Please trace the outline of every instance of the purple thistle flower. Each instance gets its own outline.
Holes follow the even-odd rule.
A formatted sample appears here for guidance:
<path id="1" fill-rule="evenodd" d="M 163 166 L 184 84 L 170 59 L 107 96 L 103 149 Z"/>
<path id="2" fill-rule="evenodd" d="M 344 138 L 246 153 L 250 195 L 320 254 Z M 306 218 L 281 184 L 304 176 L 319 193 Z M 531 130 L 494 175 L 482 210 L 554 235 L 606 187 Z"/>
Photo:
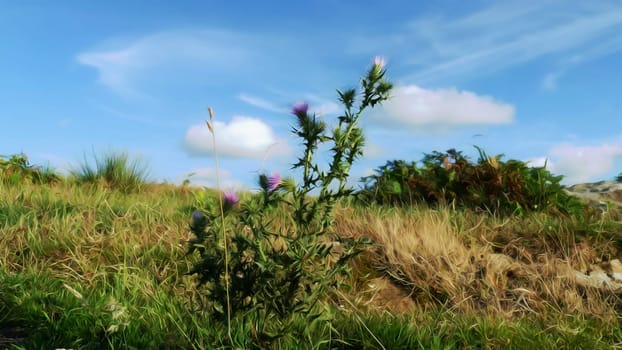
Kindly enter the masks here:
<path id="1" fill-rule="evenodd" d="M 198 210 L 195 210 L 192 215 L 192 222 L 195 223 L 201 220 L 203 217 L 204 216 L 202 212 Z"/>
<path id="2" fill-rule="evenodd" d="M 298 103 L 293 107 L 292 112 L 295 115 L 307 114 L 309 105 L 305 102 L 301 102 L 303 103 Z"/>
<path id="3" fill-rule="evenodd" d="M 204 214 L 199 210 L 195 210 L 192 215 L 191 222 L 191 227 L 193 230 L 196 229 L 202 229 L 202 227 L 206 222 L 206 218 Z"/>
<path id="4" fill-rule="evenodd" d="M 227 205 L 231 207 L 235 206 L 239 201 L 239 199 L 237 195 L 233 192 L 226 192 L 224 195 L 224 200 L 226 204 Z"/>
<path id="5" fill-rule="evenodd" d="M 280 174 L 275 172 L 269 177 L 268 178 L 268 189 L 271 191 L 275 191 L 273 190 L 277 189 L 281 182 L 281 178 Z"/>

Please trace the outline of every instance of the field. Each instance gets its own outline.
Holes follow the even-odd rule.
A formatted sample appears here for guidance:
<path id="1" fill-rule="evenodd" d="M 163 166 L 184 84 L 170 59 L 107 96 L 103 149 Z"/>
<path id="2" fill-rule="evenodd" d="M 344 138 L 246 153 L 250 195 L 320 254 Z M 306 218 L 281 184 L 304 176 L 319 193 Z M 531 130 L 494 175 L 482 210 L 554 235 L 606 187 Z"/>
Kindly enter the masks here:
<path id="1" fill-rule="evenodd" d="M 337 91 L 345 112 L 330 126 L 301 102 L 291 110 L 297 121 L 292 133 L 299 137 L 302 151 L 290 174 L 259 174 L 256 190 L 239 193 L 147 182 L 146 168 L 120 153 L 96 157 L 94 166 L 86 162 L 65 177 L 29 164 L 26 155 L 0 157 L 0 347 L 12 349 L 152 349 L 605 349 L 622 347 L 620 324 L 622 281 L 622 223 L 615 207 L 586 204 L 565 191 L 558 177 L 543 167 L 531 167 L 521 161 L 491 157 L 478 147 L 480 158 L 474 163 L 455 149 L 427 154 L 421 162 L 390 161 L 365 180 L 363 190 L 351 190 L 349 174 L 353 162 L 363 155 L 364 135 L 357 122 L 365 110 L 389 98 L 392 85 L 384 79 L 384 60 L 376 59 L 356 90 Z M 211 109 L 207 124 L 215 144 L 214 116 Z M 314 157 L 317 150 L 329 150 L 329 160 Z"/>
<path id="2" fill-rule="evenodd" d="M 343 238 L 367 237 L 375 243 L 349 263 L 352 271 L 346 282 L 350 287 L 331 292 L 322 302 L 334 317 L 331 328 L 318 328 L 311 339 L 282 338 L 273 348 L 407 349 L 475 348 L 507 349 L 616 348 L 622 344 L 622 332 L 619 325 L 620 301 L 616 291 L 582 285 L 568 270 L 584 272 L 619 255 L 621 225 L 611 218 L 561 219 L 540 213 L 504 218 L 477 211 L 416 207 L 403 209 L 344 202 L 336 207 L 334 231 Z M 227 324 L 214 319 L 201 305 L 195 277 L 187 275 L 198 254 L 186 255 L 190 232 L 189 225 L 199 189 L 161 184 L 147 184 L 139 191 L 127 193 L 102 186 L 61 181 L 53 184 L 0 185 L 0 347 L 20 349 L 89 348 L 212 348 L 248 346 L 249 328 L 232 320 L 232 343 L 228 341 Z M 294 320 L 293 327 L 305 327 L 304 320 Z"/>

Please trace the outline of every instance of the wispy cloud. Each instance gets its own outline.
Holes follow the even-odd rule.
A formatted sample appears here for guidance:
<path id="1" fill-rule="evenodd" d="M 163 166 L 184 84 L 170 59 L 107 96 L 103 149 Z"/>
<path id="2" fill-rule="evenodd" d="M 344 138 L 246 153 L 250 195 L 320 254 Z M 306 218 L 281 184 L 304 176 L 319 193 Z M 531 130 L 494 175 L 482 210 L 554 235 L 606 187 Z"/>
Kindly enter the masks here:
<path id="1" fill-rule="evenodd" d="M 256 118 L 241 116 L 236 116 L 228 123 L 224 123 L 216 120 L 213 125 L 216 136 L 216 141 L 218 154 L 226 157 L 239 158 L 261 158 L 266 156 L 266 154 L 280 156 L 289 154 L 290 148 L 285 140 L 277 138 L 271 128 L 261 120 Z M 192 126 L 187 130 L 184 145 L 186 151 L 193 155 L 202 155 L 213 154 L 214 150 L 213 143 L 213 135 L 204 123 Z"/>
<path id="2" fill-rule="evenodd" d="M 94 101 L 92 103 L 94 107 L 95 107 L 106 113 L 106 117 L 111 117 L 120 120 L 146 125 L 159 127 L 174 128 L 185 127 L 187 124 L 177 121 L 173 118 L 169 120 L 161 120 L 153 118 L 139 116 L 134 113 L 130 112 L 125 112 L 115 107 Z"/>
<path id="3" fill-rule="evenodd" d="M 116 92 L 131 97 L 144 97 L 144 93 L 137 85 L 137 81 L 155 73 L 162 75 L 167 75 L 158 70 L 164 67 L 175 68 L 177 73 L 184 72 L 191 74 L 189 68 L 207 70 L 214 72 L 225 70 L 234 71 L 251 64 L 255 54 L 253 48 L 254 39 L 242 34 L 225 31 L 205 30 L 187 30 L 162 32 L 143 37 L 114 47 L 110 47 L 90 50 L 77 55 L 77 61 L 81 64 L 95 68 L 98 73 L 99 82 Z"/>
<path id="4" fill-rule="evenodd" d="M 197 28 L 193 29 L 162 31 L 131 39 L 110 38 L 106 43 L 78 54 L 75 59 L 81 64 L 95 69 L 100 83 L 122 96 L 139 99 L 156 98 L 150 92 L 158 87 L 169 88 L 173 85 L 186 87 L 194 83 L 204 88 L 207 83 L 220 88 L 227 87 L 248 89 L 255 88 L 267 89 L 266 80 L 282 89 L 299 89 L 303 82 L 322 82 L 333 80 L 320 73 L 326 70 L 322 56 L 313 49 L 315 42 L 322 42 L 326 45 L 334 45 L 321 34 L 300 37 L 284 32 L 259 32 L 240 27 L 239 30 L 228 30 Z M 238 98 L 249 104 L 268 110 L 279 110 L 280 106 L 270 104 L 268 100 L 247 94 L 239 94 Z M 296 50 L 283 49 L 296 46 Z"/>
<path id="5" fill-rule="evenodd" d="M 295 97 L 291 92 L 287 93 L 278 93 L 280 100 L 289 101 L 286 103 L 276 103 L 263 98 L 242 93 L 238 95 L 239 99 L 248 104 L 261 109 L 272 112 L 284 114 L 290 114 L 292 106 L 299 102 L 305 102 L 309 103 L 310 111 L 319 115 L 334 115 L 341 111 L 341 105 L 312 93 L 302 93 Z M 287 105 L 289 107 L 280 107 L 283 105 Z M 303 100 L 296 102 L 292 102 L 301 99 Z"/>
<path id="6" fill-rule="evenodd" d="M 556 71 L 546 74 L 542 80 L 541 85 L 541 87 L 545 90 L 555 90 L 557 87 L 558 80 L 564 75 L 565 71 L 561 69 Z"/>
<path id="7" fill-rule="evenodd" d="M 603 41 L 595 44 L 588 50 L 574 53 L 568 57 L 562 58 L 556 63 L 554 68 L 550 73 L 546 74 L 542 81 L 542 88 L 546 90 L 554 90 L 557 88 L 558 82 L 566 73 L 580 65 L 596 59 L 610 55 L 614 53 L 622 51 L 622 36 L 616 36 L 612 38 L 607 38 Z"/>
<path id="8" fill-rule="evenodd" d="M 507 18 L 500 16 L 495 20 L 491 20 L 495 13 L 512 12 L 515 8 L 506 8 L 501 6 L 495 9 L 485 11 L 486 16 L 475 16 L 454 23 L 441 21 L 429 24 L 428 34 L 435 32 L 432 28 L 439 30 L 433 39 L 436 46 L 448 53 L 447 58 L 415 74 L 414 77 L 424 81 L 438 75 L 460 73 L 472 74 L 485 67 L 488 72 L 501 69 L 548 55 L 577 50 L 588 50 L 600 38 L 618 34 L 622 27 L 622 11 L 593 13 L 581 11 L 574 14 L 569 18 L 555 18 L 541 11 L 552 11 L 545 6 L 535 6 L 532 11 L 516 12 L 520 15 Z"/>
<path id="9" fill-rule="evenodd" d="M 373 121 L 377 124 L 384 127 L 402 129 L 406 128 L 420 131 L 424 129 L 442 130 L 471 125 L 492 124 L 503 124 L 512 123 L 514 116 L 514 107 L 509 104 L 496 101 L 491 97 L 485 96 L 480 96 L 468 91 L 462 91 L 454 89 L 446 89 L 428 90 L 415 85 L 396 87 L 392 94 L 393 98 L 385 102 L 382 106 L 381 112 L 374 114 Z"/>
<path id="10" fill-rule="evenodd" d="M 242 93 L 237 96 L 242 101 L 252 106 L 268 111 L 279 113 L 289 113 L 289 108 L 280 107 L 272 102 L 262 98 Z"/>
<path id="11" fill-rule="evenodd" d="M 402 55 L 407 48 L 412 48 L 409 73 L 403 79 L 420 83 L 444 82 L 462 77 L 470 78 L 497 71 L 545 57 L 551 61 L 554 70 L 564 63 L 565 57 L 580 54 L 587 60 L 621 51 L 619 34 L 622 30 L 622 7 L 617 0 L 595 2 L 575 2 L 571 5 L 565 1 L 526 1 L 516 2 L 492 2 L 483 8 L 471 12 L 448 16 L 442 13 L 428 13 L 415 19 L 400 32 L 384 34 L 374 38 L 358 38 L 351 44 L 357 46 L 356 51 L 398 53 Z M 548 85 L 555 83 L 551 76 Z"/>
<path id="12" fill-rule="evenodd" d="M 72 118 L 68 117 L 64 117 L 60 119 L 59 119 L 56 124 L 58 127 L 64 129 L 69 127 L 72 123 Z"/>
<path id="13" fill-rule="evenodd" d="M 299 103 L 303 101 L 309 103 L 309 108 L 311 112 L 321 115 L 334 115 L 340 113 L 342 110 L 342 106 L 334 101 L 327 98 L 314 93 L 310 93 L 299 93 L 296 98 L 298 99 L 302 98 L 302 101 L 298 101 Z M 294 98 L 293 94 L 290 98 Z"/>
<path id="14" fill-rule="evenodd" d="M 335 102 L 323 100 L 315 100 L 317 104 L 310 106 L 310 110 L 315 113 L 319 115 L 335 115 L 341 111 L 341 106 Z"/>

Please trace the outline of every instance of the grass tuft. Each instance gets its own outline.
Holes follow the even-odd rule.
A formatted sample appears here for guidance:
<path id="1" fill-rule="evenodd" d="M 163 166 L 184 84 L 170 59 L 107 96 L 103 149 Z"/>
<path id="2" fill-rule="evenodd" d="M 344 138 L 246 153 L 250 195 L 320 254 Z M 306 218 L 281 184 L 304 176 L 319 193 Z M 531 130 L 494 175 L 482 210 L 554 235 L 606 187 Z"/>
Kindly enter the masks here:
<path id="1" fill-rule="evenodd" d="M 78 183 L 86 183 L 102 185 L 111 189 L 118 190 L 124 193 L 137 192 L 146 184 L 149 172 L 147 165 L 140 161 L 135 159 L 131 159 L 127 153 L 109 153 L 101 157 L 94 155 L 94 164 L 92 164 L 85 158 L 84 162 L 79 165 L 78 169 L 72 171 L 71 173 Z"/>

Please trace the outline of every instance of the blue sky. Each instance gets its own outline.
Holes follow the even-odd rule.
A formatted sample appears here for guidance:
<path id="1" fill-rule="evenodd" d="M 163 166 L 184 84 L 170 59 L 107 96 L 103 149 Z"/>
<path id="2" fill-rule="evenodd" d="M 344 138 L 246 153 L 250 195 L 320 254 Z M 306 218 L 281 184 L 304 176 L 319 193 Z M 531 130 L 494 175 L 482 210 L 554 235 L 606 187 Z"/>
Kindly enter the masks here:
<path id="1" fill-rule="evenodd" d="M 195 184 L 214 186 L 215 176 L 212 142 L 204 122 L 210 105 L 215 112 L 218 149 L 223 186 L 254 188 L 257 171 L 291 173 L 290 166 L 296 159 L 299 142 L 290 132 L 294 119 L 288 112 L 294 103 L 305 101 L 330 123 L 340 112 L 335 90 L 354 87 L 375 56 L 386 57 L 388 77 L 396 86 L 391 100 L 363 117 L 363 125 L 367 141 L 366 154 L 352 169 L 353 182 L 390 159 L 420 160 L 424 153 L 456 148 L 475 158 L 477 144 L 488 152 L 541 165 L 546 158 L 550 171 L 566 176 L 567 184 L 611 178 L 622 171 L 622 34 L 622 4 L 619 0 L 605 1 L 359 1 L 318 0 L 312 1 L 0 1 L 0 154 L 26 153 L 34 164 L 48 164 L 63 172 L 76 166 L 86 157 L 111 151 L 125 151 L 149 163 L 153 180 L 179 183 L 188 177 Z"/>

